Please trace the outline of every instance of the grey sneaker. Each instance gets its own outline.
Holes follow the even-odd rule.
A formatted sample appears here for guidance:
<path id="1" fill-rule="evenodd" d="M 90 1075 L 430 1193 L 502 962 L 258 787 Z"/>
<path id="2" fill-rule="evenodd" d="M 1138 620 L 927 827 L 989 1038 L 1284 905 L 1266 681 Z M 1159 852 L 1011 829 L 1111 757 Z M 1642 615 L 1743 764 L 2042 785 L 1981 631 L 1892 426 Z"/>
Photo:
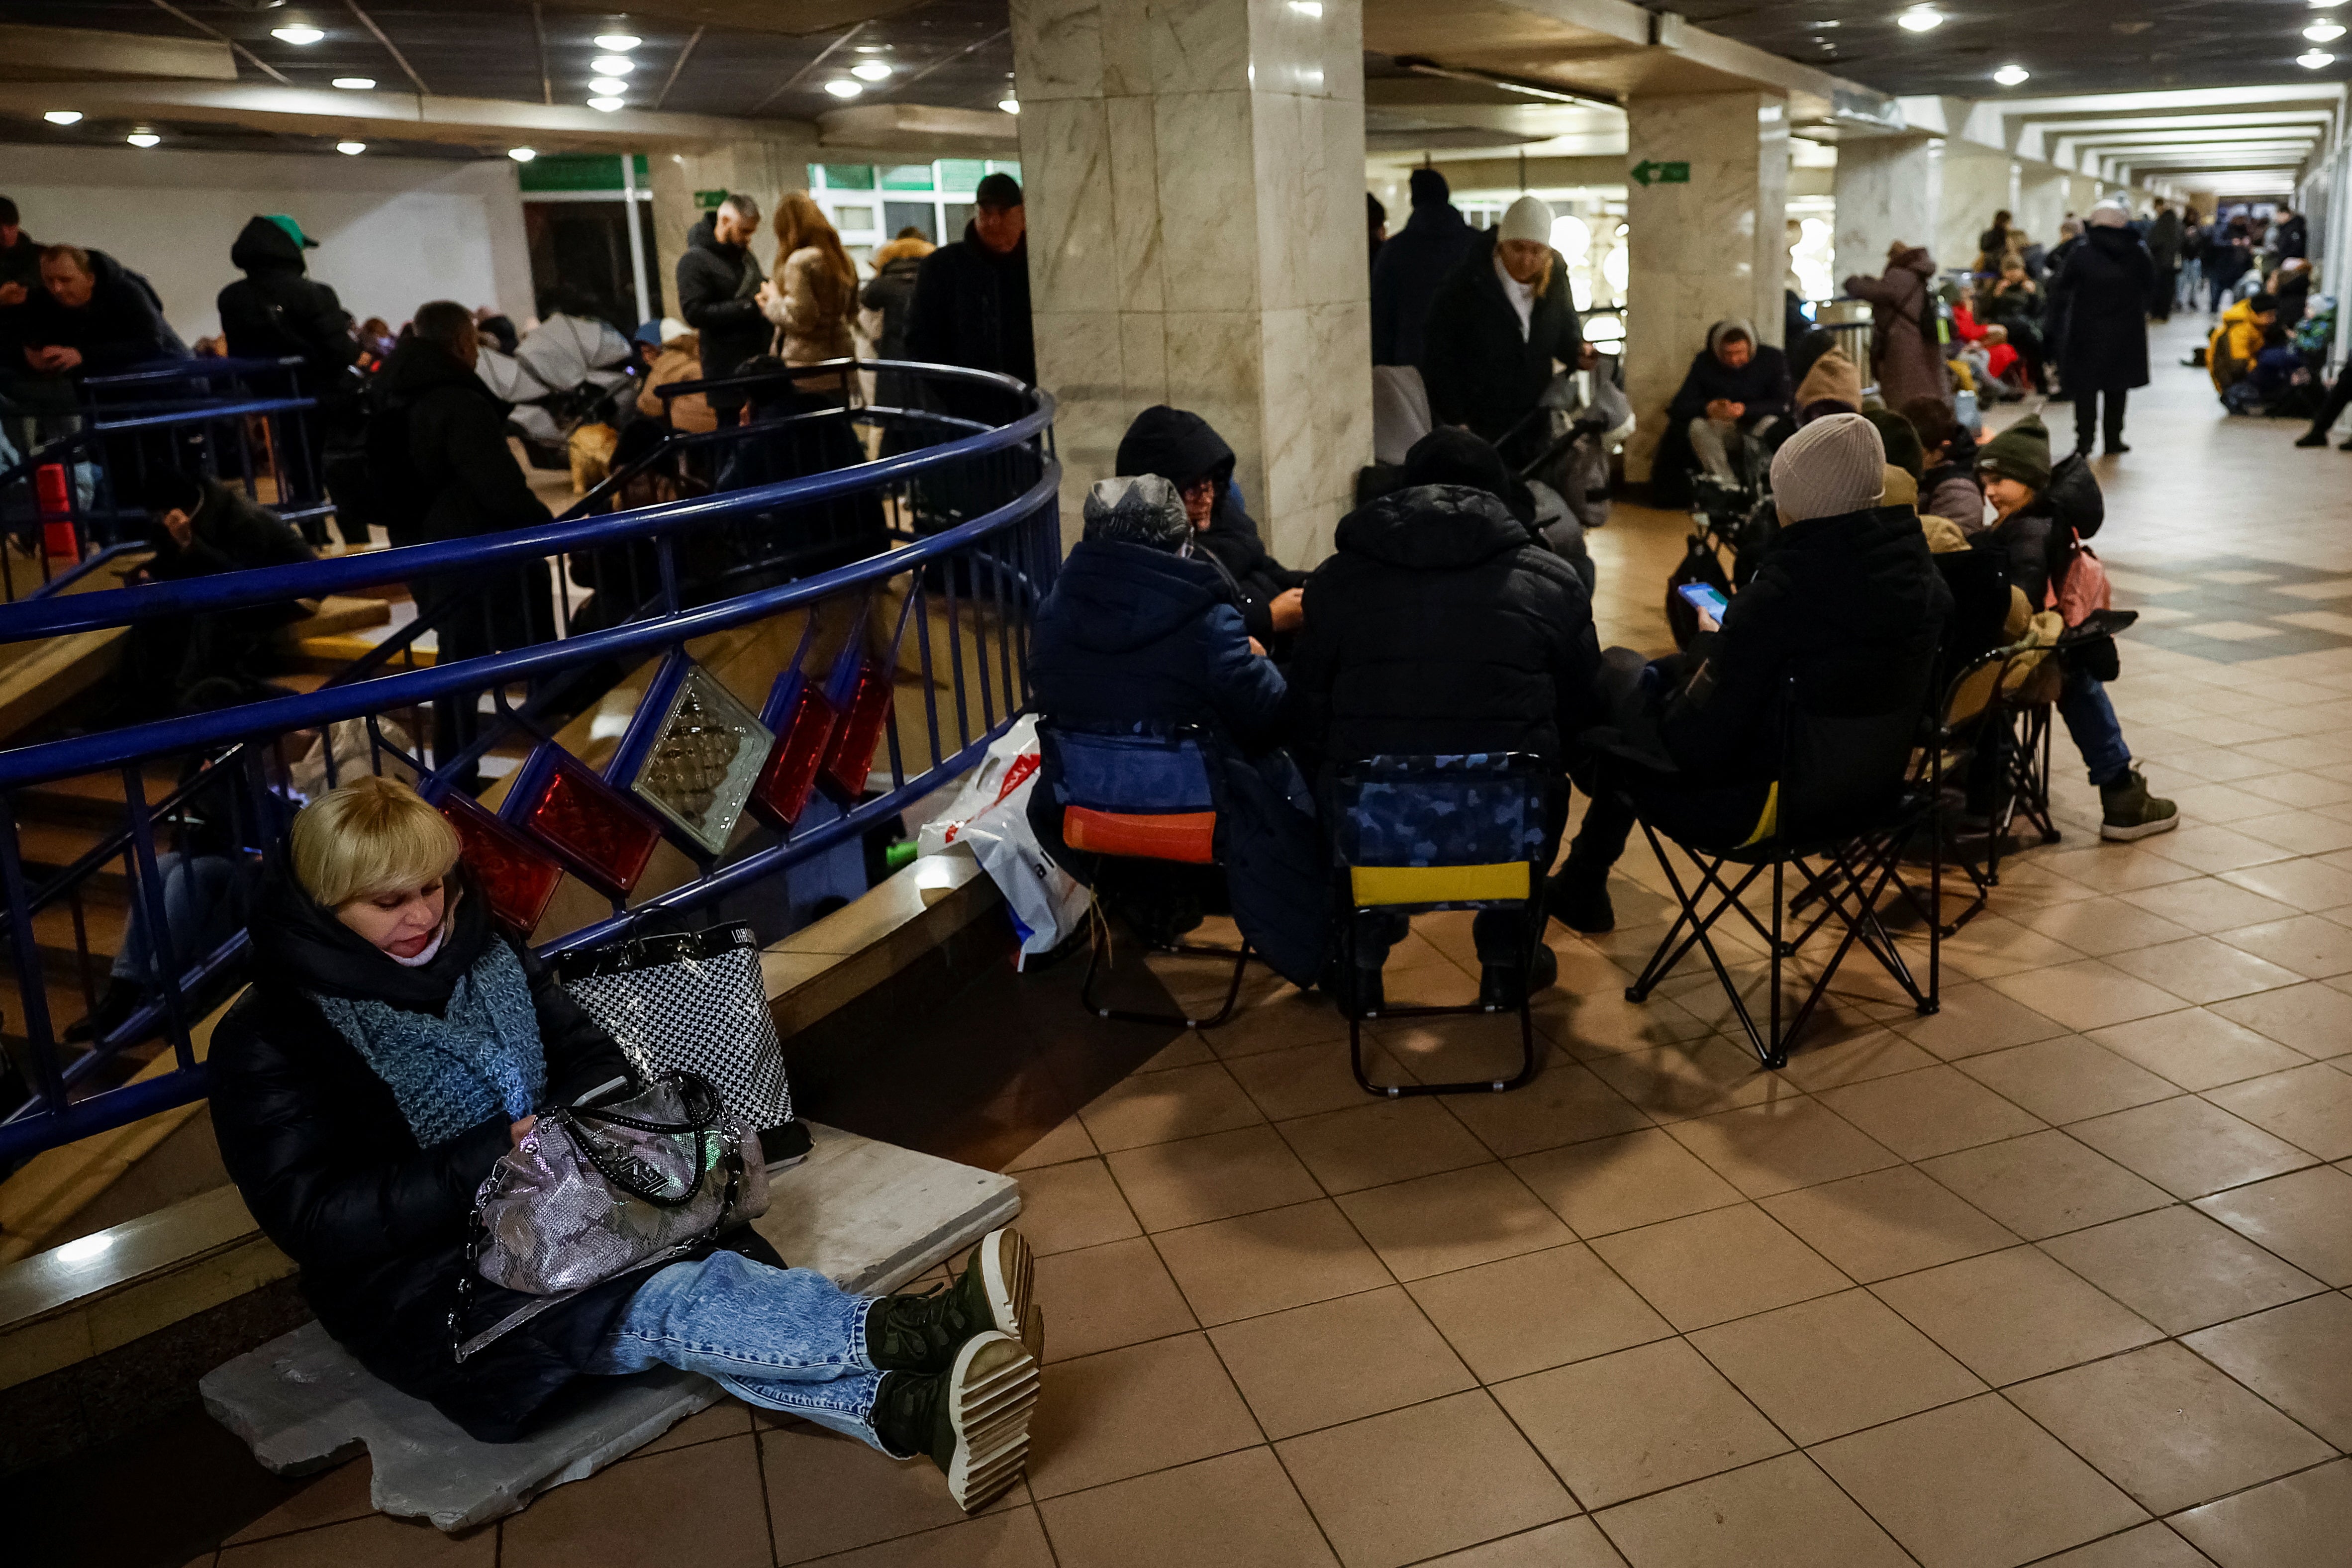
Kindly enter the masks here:
<path id="1" fill-rule="evenodd" d="M 2101 837 L 2109 841 L 2131 841 L 2176 828 L 2179 825 L 2178 806 L 2173 801 L 2152 795 L 2143 774 L 2135 767 L 2116 782 L 2101 787 L 2103 816 Z"/>

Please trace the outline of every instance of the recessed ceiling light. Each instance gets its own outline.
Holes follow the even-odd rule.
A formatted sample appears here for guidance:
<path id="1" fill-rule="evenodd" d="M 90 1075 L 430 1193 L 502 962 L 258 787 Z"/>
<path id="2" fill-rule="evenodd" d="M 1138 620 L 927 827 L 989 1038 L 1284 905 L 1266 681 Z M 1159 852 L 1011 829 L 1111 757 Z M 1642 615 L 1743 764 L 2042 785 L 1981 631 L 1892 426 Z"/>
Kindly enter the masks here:
<path id="1" fill-rule="evenodd" d="M 77 123 L 83 119 L 82 111 L 73 110 L 52 110 L 44 112 L 43 119 L 53 125 L 68 126 Z"/>
<path id="2" fill-rule="evenodd" d="M 2296 63 L 2308 69 L 2319 69 L 2332 64 L 2336 58 L 2333 54 L 2317 48 L 2313 48 L 2296 57 Z"/>
<path id="3" fill-rule="evenodd" d="M 1289 0 L 1289 6 L 1293 11 L 1311 18 L 1319 18 L 1323 13 L 1322 0 Z"/>
<path id="4" fill-rule="evenodd" d="M 643 40 L 636 36 L 623 34 L 605 34 L 595 36 L 593 42 L 597 47 L 609 51 L 626 52 L 639 46 Z"/>
<path id="5" fill-rule="evenodd" d="M 341 153 L 347 155 L 358 155 L 365 151 L 367 143 L 358 141 L 343 141 L 336 143 L 336 150 Z"/>
<path id="6" fill-rule="evenodd" d="M 2029 79 L 2031 73 L 2020 65 L 2009 64 L 2000 68 L 1993 73 L 1993 79 L 2000 85 L 2011 87 L 2019 85 Z"/>
<path id="7" fill-rule="evenodd" d="M 619 79 L 607 77 L 593 78 L 589 84 L 592 93 L 608 96 L 625 92 L 626 83 Z"/>
<path id="8" fill-rule="evenodd" d="M 611 96 L 597 96 L 586 100 L 588 106 L 601 112 L 610 113 L 623 108 L 625 100 L 620 97 Z"/>
<path id="9" fill-rule="evenodd" d="M 596 74 L 605 76 L 625 76 L 634 69 L 634 62 L 626 57 L 615 55 L 600 56 L 591 62 L 593 71 Z"/>
<path id="10" fill-rule="evenodd" d="M 521 146 L 509 149 L 507 155 L 515 162 L 526 163 L 533 160 L 537 155 L 535 149 L 526 146 Z"/>
<path id="11" fill-rule="evenodd" d="M 350 90 L 371 90 L 377 85 L 374 78 L 354 77 L 340 77 L 333 79 L 331 84 L 334 88 Z"/>
<path id="12" fill-rule="evenodd" d="M 845 79 L 837 79 L 825 82 L 824 87 L 826 91 L 835 97 L 848 99 L 860 95 L 864 89 L 862 84 L 855 80 Z"/>
<path id="13" fill-rule="evenodd" d="M 1015 115 L 1020 114 L 1021 107 L 1016 98 L 1009 96 L 1000 101 L 998 106 L 1002 111 Z"/>
<path id="14" fill-rule="evenodd" d="M 878 60 L 866 60 L 851 67 L 851 75 L 865 81 L 877 82 L 887 79 L 891 73 L 890 65 Z"/>
<path id="15" fill-rule="evenodd" d="M 142 130 L 132 132 L 126 136 L 127 142 L 132 146 L 143 149 L 154 147 L 160 143 L 162 138 L 153 132 Z"/>
<path id="16" fill-rule="evenodd" d="M 2345 35 L 2347 29 L 2344 26 L 2331 21 L 2323 21 L 2313 25 L 2304 29 L 2303 36 L 2311 42 L 2322 44 L 2328 43 Z"/>
<path id="17" fill-rule="evenodd" d="M 326 36 L 322 30 L 308 25 L 298 24 L 272 29 L 272 37 L 290 45 L 308 47 L 321 41 Z"/>
<path id="18" fill-rule="evenodd" d="M 1906 30 L 1921 33 L 1928 32 L 1941 25 L 1945 18 L 1941 13 L 1930 5 L 1916 5 L 1899 15 L 1897 20 L 1899 26 Z"/>

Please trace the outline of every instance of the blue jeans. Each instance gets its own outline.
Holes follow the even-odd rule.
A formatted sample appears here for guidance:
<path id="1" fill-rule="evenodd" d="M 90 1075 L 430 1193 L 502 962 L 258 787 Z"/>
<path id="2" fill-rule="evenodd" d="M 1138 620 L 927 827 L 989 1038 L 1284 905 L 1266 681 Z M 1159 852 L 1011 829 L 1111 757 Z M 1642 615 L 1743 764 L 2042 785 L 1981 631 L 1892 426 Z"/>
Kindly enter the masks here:
<path id="1" fill-rule="evenodd" d="M 2131 756 L 2117 718 L 2101 682 L 2093 677 L 2068 670 L 2055 706 L 2087 767 L 2090 783 L 2104 787 L 2119 780 L 2130 767 Z"/>
<path id="2" fill-rule="evenodd" d="M 666 1365 L 702 1373 L 748 1403 L 791 1415 L 854 1436 L 888 1453 L 870 1421 L 881 1375 L 867 1353 L 864 1330 L 870 1300 L 845 1292 L 814 1270 L 772 1268 L 727 1250 L 700 1260 L 673 1264 L 657 1271 L 633 1295 L 622 1318 L 585 1371 L 618 1376 Z"/>
<path id="3" fill-rule="evenodd" d="M 186 856 L 166 851 L 156 857 L 166 921 L 176 963 L 183 971 L 211 954 L 245 923 L 251 868 L 238 859 L 215 855 Z M 110 968 L 110 977 L 156 989 L 163 984 L 156 971 L 144 898 L 133 897 L 122 944 Z"/>

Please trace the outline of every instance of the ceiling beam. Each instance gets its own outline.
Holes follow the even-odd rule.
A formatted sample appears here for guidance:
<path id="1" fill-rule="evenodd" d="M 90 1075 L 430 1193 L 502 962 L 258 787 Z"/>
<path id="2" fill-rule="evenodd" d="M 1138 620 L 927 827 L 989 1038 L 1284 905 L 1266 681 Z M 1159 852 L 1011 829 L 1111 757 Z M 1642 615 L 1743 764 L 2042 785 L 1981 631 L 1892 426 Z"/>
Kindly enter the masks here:
<path id="1" fill-rule="evenodd" d="M 231 45 L 225 37 L 188 38 L 79 28 L 0 24 L 0 79 L 30 80 L 148 78 L 234 81 L 238 74 Z"/>

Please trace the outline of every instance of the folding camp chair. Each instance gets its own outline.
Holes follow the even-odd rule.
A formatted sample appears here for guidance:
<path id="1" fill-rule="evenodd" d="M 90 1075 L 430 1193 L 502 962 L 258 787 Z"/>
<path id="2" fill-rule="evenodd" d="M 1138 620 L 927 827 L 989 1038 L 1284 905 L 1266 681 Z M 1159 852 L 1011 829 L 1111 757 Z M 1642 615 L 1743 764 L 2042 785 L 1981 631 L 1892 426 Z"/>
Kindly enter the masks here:
<path id="1" fill-rule="evenodd" d="M 1087 728 L 1041 719 L 1037 730 L 1042 752 L 1057 773 L 1064 843 L 1071 850 L 1100 857 L 1186 866 L 1215 866 L 1216 793 L 1199 732 L 1191 727 Z M 1158 946 L 1162 952 L 1230 960 L 1232 972 L 1223 1005 L 1214 1015 L 1204 1018 L 1108 1007 L 1097 998 L 1097 984 L 1109 951 L 1108 925 L 1097 910 L 1091 920 L 1090 957 L 1081 993 L 1083 1005 L 1102 1018 L 1197 1028 L 1213 1027 L 1228 1021 L 1236 1005 L 1251 951 L 1245 940 L 1236 948 L 1176 942 Z"/>
<path id="2" fill-rule="evenodd" d="M 1551 794 L 1562 786 L 1558 773 L 1524 753 L 1475 753 L 1436 757 L 1376 757 L 1339 769 L 1329 795 L 1335 857 L 1343 876 L 1341 962 L 1355 964 L 1360 916 L 1370 913 L 1411 915 L 1446 910 L 1521 909 L 1533 942 L 1541 942 L 1544 927 L 1543 883 Z M 1422 1017 L 1472 1015 L 1492 1011 L 1482 1004 L 1391 1008 L 1349 1017 L 1351 1067 L 1360 1087 L 1379 1097 L 1509 1090 L 1530 1081 L 1538 1064 L 1529 996 L 1524 985 L 1519 1003 L 1521 1064 L 1509 1078 L 1432 1084 L 1375 1085 L 1365 1072 L 1361 1017 Z"/>
<path id="3" fill-rule="evenodd" d="M 1762 1065 L 1779 1068 L 1857 942 L 1888 972 L 1923 1016 L 1939 1010 L 1940 932 L 1929 921 L 1929 985 L 1918 985 L 1879 913 L 1886 897 L 1914 898 L 1899 879 L 1904 847 L 1925 824 L 1941 857 L 1937 796 L 1912 775 L 1913 744 L 1921 732 L 1931 671 L 1922 668 L 1906 700 L 1893 709 L 1851 714 L 1792 675 L 1782 693 L 1778 765 L 1761 819 L 1747 840 L 1731 845 L 1700 843 L 1659 824 L 1636 790 L 1634 813 L 1680 907 L 1675 921 L 1625 996 L 1642 1003 L 1696 945 L 1704 952 Z M 1712 934 L 1722 916 L 1734 910 L 1767 946 L 1769 994 L 1768 1026 L 1760 1030 Z M 1784 966 L 1834 918 L 1843 934 L 1784 1026 Z M 1769 872 L 1770 901 L 1769 924 L 1742 900 Z M 1692 861 L 1697 875 L 1687 881 L 1666 851 L 1670 841 Z"/>
<path id="4" fill-rule="evenodd" d="M 1940 795 L 1945 778 L 1952 772 L 1990 766 L 1992 795 L 1980 860 L 1968 855 L 1962 837 L 1948 831 L 1940 840 L 1941 858 L 1961 871 L 1970 885 L 1969 900 L 1955 918 L 1943 919 L 1940 877 L 1924 898 L 1905 885 L 1922 918 L 1936 922 L 1938 937 L 1950 937 L 1982 910 L 1999 879 L 1999 863 L 2017 816 L 2038 816 L 2045 833 L 2055 837 L 2046 820 L 2049 692 L 2045 668 L 2053 668 L 2050 647 L 2021 645 L 1990 650 L 1959 671 L 1948 686 L 1932 731 L 1924 740 L 1914 775 L 1923 786 Z M 2033 741 L 2030 746 L 2017 733 L 2022 728 Z M 2033 715 L 2038 710 L 2042 721 L 2035 735 Z"/>

